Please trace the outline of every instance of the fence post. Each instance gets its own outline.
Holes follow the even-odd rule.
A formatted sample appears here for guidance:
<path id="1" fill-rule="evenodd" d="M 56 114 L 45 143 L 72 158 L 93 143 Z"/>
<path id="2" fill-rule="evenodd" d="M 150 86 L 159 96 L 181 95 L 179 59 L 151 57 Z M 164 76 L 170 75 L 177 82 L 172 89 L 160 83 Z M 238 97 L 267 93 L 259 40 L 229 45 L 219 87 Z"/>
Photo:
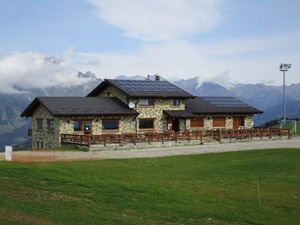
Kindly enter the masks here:
<path id="1" fill-rule="evenodd" d="M 290 129 L 288 129 L 288 137 L 290 140 Z"/>
<path id="2" fill-rule="evenodd" d="M 188 130 L 188 143 L 190 143 L 190 132 Z"/>
<path id="3" fill-rule="evenodd" d="M 269 129 L 269 139 L 273 138 L 272 137 L 272 129 Z"/>
<path id="4" fill-rule="evenodd" d="M 251 141 L 253 138 L 253 129 L 251 129 Z"/>
<path id="5" fill-rule="evenodd" d="M 177 133 L 175 131 L 175 143 L 177 143 Z"/>
<path id="6" fill-rule="evenodd" d="M 90 147 L 91 139 L 90 141 L 91 136 L 88 136 L 88 148 L 90 148 Z"/>
<path id="7" fill-rule="evenodd" d="M 201 130 L 200 133 L 200 142 L 202 145 L 203 142 L 202 141 L 203 135 Z"/>
<path id="8" fill-rule="evenodd" d="M 230 131 L 230 141 L 232 141 L 232 128 Z"/>
<path id="9" fill-rule="evenodd" d="M 149 146 L 151 142 L 150 141 L 150 135 L 152 134 L 148 133 L 148 144 Z"/>
<path id="10" fill-rule="evenodd" d="M 160 134 L 162 135 L 162 144 L 164 144 L 164 133 Z"/>
<path id="11" fill-rule="evenodd" d="M 119 146 L 123 145 L 122 144 L 122 134 L 120 134 L 119 137 Z"/>
<path id="12" fill-rule="evenodd" d="M 137 134 L 135 132 L 134 137 L 134 146 L 136 146 L 136 140 Z"/>
<path id="13" fill-rule="evenodd" d="M 104 148 L 105 146 L 106 148 L 106 135 L 103 135 Z"/>
<path id="14" fill-rule="evenodd" d="M 262 136 L 263 134 L 262 129 L 260 129 L 260 137 L 262 140 Z"/>

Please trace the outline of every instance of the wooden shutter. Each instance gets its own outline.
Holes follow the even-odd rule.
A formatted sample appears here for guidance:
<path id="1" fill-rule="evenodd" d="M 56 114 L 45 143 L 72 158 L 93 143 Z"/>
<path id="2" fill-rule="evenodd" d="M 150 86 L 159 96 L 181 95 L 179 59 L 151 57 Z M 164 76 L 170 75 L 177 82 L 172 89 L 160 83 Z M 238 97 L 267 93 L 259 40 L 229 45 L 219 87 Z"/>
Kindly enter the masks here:
<path id="1" fill-rule="evenodd" d="M 192 118 L 191 121 L 191 126 L 190 124 L 191 128 L 195 128 L 204 127 L 204 118 L 198 117 L 196 118 Z"/>
<path id="2" fill-rule="evenodd" d="M 213 120 L 213 127 L 225 127 L 225 117 L 214 117 Z"/>

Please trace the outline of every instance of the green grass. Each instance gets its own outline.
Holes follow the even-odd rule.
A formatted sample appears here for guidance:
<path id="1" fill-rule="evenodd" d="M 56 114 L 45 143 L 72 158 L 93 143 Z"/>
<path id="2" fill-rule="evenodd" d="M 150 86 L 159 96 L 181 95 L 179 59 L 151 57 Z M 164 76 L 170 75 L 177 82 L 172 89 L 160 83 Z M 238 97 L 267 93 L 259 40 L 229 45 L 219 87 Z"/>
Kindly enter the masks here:
<path id="1" fill-rule="evenodd" d="M 274 149 L 270 150 L 261 150 L 158 158 L 102 160 L 97 161 L 38 163 L 21 164 L 17 163 L 0 162 L 0 224 L 128 224 L 296 224 L 300 224 L 300 149 Z M 260 200 L 259 204 L 257 182 L 259 184 Z"/>

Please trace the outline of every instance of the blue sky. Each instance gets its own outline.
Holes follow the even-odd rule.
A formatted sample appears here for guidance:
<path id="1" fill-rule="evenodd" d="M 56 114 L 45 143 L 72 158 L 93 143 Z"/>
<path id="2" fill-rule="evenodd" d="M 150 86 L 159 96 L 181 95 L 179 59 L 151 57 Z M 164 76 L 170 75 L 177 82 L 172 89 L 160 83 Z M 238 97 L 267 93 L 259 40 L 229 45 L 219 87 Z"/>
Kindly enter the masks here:
<path id="1" fill-rule="evenodd" d="M 154 74 L 158 73 L 170 80 L 179 79 L 185 79 L 198 76 L 199 83 L 206 81 L 212 81 L 217 82 L 225 86 L 229 86 L 233 83 L 260 83 L 282 85 L 282 75 L 278 69 L 280 63 L 292 63 L 292 67 L 287 76 L 287 84 L 300 82 L 299 76 L 300 68 L 298 64 L 300 57 L 300 2 L 288 0 L 254 0 L 250 1 L 230 0 L 150 0 L 58 0 L 0 0 L 0 83 L 6 86 L 6 92 L 13 92 L 19 80 L 28 79 L 27 87 L 46 86 L 68 82 L 75 74 L 75 69 L 84 72 L 89 70 L 101 78 L 112 78 L 118 75 L 123 74 L 128 76 Z M 43 63 L 43 58 L 53 56 L 62 59 L 63 63 L 52 67 Z M 45 80 L 39 80 L 42 75 Z"/>

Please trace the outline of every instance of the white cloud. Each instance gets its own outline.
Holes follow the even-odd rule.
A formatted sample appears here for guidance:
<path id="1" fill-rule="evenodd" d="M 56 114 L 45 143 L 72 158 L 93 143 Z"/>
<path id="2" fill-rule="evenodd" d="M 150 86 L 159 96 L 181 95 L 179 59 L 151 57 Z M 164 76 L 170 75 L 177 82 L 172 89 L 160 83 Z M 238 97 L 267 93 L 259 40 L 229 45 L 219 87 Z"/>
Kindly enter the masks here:
<path id="1" fill-rule="evenodd" d="M 258 83 L 267 80 L 274 80 L 276 84 L 281 84 L 281 75 L 279 72 L 278 67 L 281 62 L 288 62 L 293 64 L 292 68 L 289 72 L 289 76 L 288 83 L 299 83 L 299 79 L 297 75 L 300 71 L 295 62 L 299 61 L 300 55 L 298 52 L 285 52 L 286 48 L 295 50 L 300 48 L 298 41 L 297 35 L 288 35 L 280 37 L 266 37 L 254 39 L 244 39 L 224 40 L 224 42 L 207 45 L 201 45 L 182 40 L 162 42 L 154 44 L 148 44 L 142 45 L 138 51 L 122 53 L 108 52 L 101 54 L 94 53 L 74 52 L 73 61 L 75 58 L 77 69 L 84 71 L 89 70 L 97 74 L 101 74 L 106 77 L 112 78 L 120 74 L 127 75 L 141 75 L 154 74 L 158 73 L 170 80 L 200 76 L 204 76 L 204 81 L 210 77 L 206 74 L 214 74 L 216 81 L 225 86 L 230 84 L 229 79 L 230 78 L 231 83 Z M 87 62 L 97 62 L 93 64 Z"/>
<path id="2" fill-rule="evenodd" d="M 0 92 L 5 93 L 20 93 L 20 89 L 25 90 L 32 88 L 44 88 L 56 86 L 63 86 L 78 85 L 86 81 L 81 78 L 77 77 L 78 71 L 72 68 L 66 63 L 53 57 L 47 57 L 39 53 L 33 52 L 23 52 L 17 51 L 7 55 L 0 57 Z"/>
<path id="3" fill-rule="evenodd" d="M 228 73 L 227 71 L 221 74 L 213 74 L 209 73 L 201 76 L 198 76 L 197 84 L 196 88 L 197 88 L 201 87 L 203 83 L 208 82 L 215 83 L 227 88 L 228 88 L 232 87 L 232 83 L 230 81 L 230 76 L 229 78 Z"/>
<path id="4" fill-rule="evenodd" d="M 186 35 L 193 34 L 209 30 L 215 27 L 220 18 L 219 9 L 219 0 L 150 0 L 108 0 L 89 0 L 90 3 L 97 8 L 97 15 L 108 23 L 125 31 L 124 35 L 148 41 L 156 41 L 176 39 Z"/>

